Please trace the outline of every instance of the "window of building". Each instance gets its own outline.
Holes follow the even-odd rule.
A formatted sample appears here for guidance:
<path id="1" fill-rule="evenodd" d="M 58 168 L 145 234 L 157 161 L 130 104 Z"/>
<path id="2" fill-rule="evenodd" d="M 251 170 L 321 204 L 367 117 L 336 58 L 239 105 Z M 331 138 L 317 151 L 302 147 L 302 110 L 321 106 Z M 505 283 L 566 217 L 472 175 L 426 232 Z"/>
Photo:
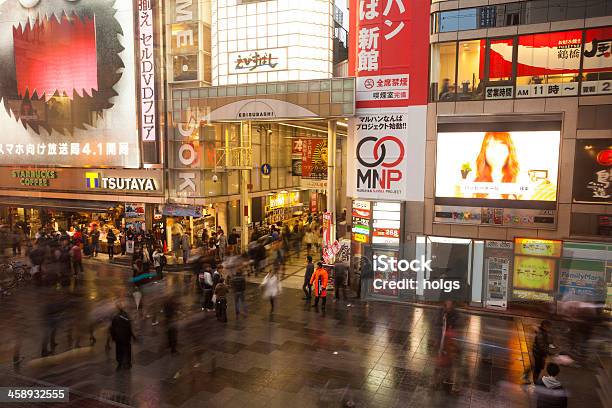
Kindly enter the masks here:
<path id="1" fill-rule="evenodd" d="M 432 100 L 441 101 L 451 101 L 455 99 L 456 81 L 455 81 L 457 54 L 457 42 L 435 44 L 432 48 L 433 52 L 431 65 L 431 77 L 432 81 L 431 88 L 431 94 Z"/>
<path id="2" fill-rule="evenodd" d="M 610 57 L 612 53 L 612 27 L 601 28 L 586 30 L 585 35 L 582 72 L 582 94 L 608 94 L 612 93 L 612 58 Z"/>
<path id="3" fill-rule="evenodd" d="M 501 39 L 492 39 L 489 41 L 488 56 L 488 73 L 487 77 L 489 82 L 510 81 L 513 76 L 512 68 L 513 69 L 514 38 L 503 38 Z"/>
<path id="4" fill-rule="evenodd" d="M 517 85 L 543 85 L 553 83 L 575 82 L 579 79 L 578 75 L 580 67 L 580 53 L 582 38 L 582 31 L 571 31 L 526 35 L 518 37 Z M 544 88 L 533 88 L 538 90 Z"/>
<path id="5" fill-rule="evenodd" d="M 173 81 L 182 81 L 197 80 L 198 68 L 198 54 L 194 54 L 190 55 L 173 55 Z"/>
<path id="6" fill-rule="evenodd" d="M 458 52 L 458 59 L 457 64 L 458 68 L 457 83 L 457 100 L 481 99 L 482 95 L 482 90 L 480 86 L 481 78 L 481 65 L 484 65 L 484 53 L 481 53 L 481 40 L 473 40 L 471 41 L 463 41 L 459 43 Z"/>
<path id="7" fill-rule="evenodd" d="M 559 21 L 599 17 L 612 15 L 612 0 L 528 0 L 496 5 L 490 5 L 471 8 L 441 11 L 433 14 L 433 32 L 447 32 L 467 30 L 490 27 L 496 27 L 513 26 L 523 24 L 534 24 Z"/>

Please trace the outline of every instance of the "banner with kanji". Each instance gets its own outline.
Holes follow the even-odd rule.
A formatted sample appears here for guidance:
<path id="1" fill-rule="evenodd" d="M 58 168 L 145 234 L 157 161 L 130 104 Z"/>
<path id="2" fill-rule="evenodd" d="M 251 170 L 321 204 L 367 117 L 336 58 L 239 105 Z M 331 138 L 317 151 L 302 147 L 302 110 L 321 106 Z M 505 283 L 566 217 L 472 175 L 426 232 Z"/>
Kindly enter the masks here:
<path id="1" fill-rule="evenodd" d="M 427 104 L 429 36 L 430 1 L 424 0 L 350 0 L 350 13 L 349 50 L 349 73 L 357 76 L 356 108 L 397 107 Z"/>

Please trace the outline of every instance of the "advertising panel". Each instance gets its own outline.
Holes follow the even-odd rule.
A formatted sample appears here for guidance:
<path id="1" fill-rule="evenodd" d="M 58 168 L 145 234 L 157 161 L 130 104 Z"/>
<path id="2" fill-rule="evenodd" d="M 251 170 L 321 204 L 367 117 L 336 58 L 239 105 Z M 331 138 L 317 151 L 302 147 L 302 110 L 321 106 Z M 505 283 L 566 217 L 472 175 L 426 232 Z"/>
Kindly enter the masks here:
<path id="1" fill-rule="evenodd" d="M 612 139 L 577 139 L 576 144 L 574 164 L 573 193 L 573 201 L 579 203 L 589 203 L 608 204 L 612 203 L 612 189 L 610 185 L 612 182 Z"/>
<path id="2" fill-rule="evenodd" d="M 372 222 L 371 219 L 371 203 L 367 201 L 354 200 L 352 208 L 352 236 L 353 240 L 362 243 L 369 243 Z"/>
<path id="3" fill-rule="evenodd" d="M 2 102 L 0 109 L 0 161 L 7 165 L 22 164 L 77 166 L 97 166 L 137 167 L 140 163 L 136 100 L 135 47 L 134 40 L 137 36 L 134 25 L 133 1 L 83 0 L 76 2 L 27 2 L 26 7 L 9 0 L 0 5 L 0 98 Z"/>
<path id="4" fill-rule="evenodd" d="M 429 2 L 423 1 L 393 0 L 349 0 L 350 15 L 349 44 L 349 73 L 358 77 L 368 77 L 364 80 L 358 79 L 356 108 L 383 107 L 396 107 L 427 104 L 427 90 L 428 66 L 422 62 L 428 60 L 429 48 Z M 380 98 L 382 89 L 384 98 Z"/>
<path id="5" fill-rule="evenodd" d="M 561 256 L 562 250 L 562 241 L 525 238 L 515 238 L 515 254 L 520 255 L 534 256 L 553 257 L 557 258 Z"/>
<path id="6" fill-rule="evenodd" d="M 436 197 L 473 199 L 492 200 L 535 201 L 556 202 L 560 135 L 560 131 L 538 131 L 522 132 L 447 132 L 438 134 L 436 169 Z"/>
<path id="7" fill-rule="evenodd" d="M 460 224 L 513 227 L 542 228 L 553 229 L 556 224 L 556 210 L 521 209 L 515 208 L 502 208 L 480 207 L 458 206 L 435 205 L 434 221 L 439 223 Z"/>
<path id="8" fill-rule="evenodd" d="M 327 180 L 327 168 L 328 152 L 327 139 L 303 139 L 302 152 L 302 179 L 312 179 Z"/>
<path id="9" fill-rule="evenodd" d="M 400 241 L 401 219 L 401 203 L 383 202 L 375 202 L 373 206 L 372 219 L 373 230 L 372 239 L 372 244 L 386 244 L 399 245 Z"/>
<path id="10" fill-rule="evenodd" d="M 579 301 L 601 301 L 605 300 L 606 294 L 606 261 L 596 260 L 566 259 L 562 259 L 560 263 L 559 292 L 563 300 L 568 301 L 572 300 Z"/>
<path id="11" fill-rule="evenodd" d="M 542 291 L 553 291 L 555 282 L 555 270 L 556 260 L 547 258 L 532 257 L 524 256 L 515 256 L 514 263 L 514 268 L 513 285 L 515 289 Z"/>
<path id="12" fill-rule="evenodd" d="M 351 196 L 365 199 L 411 201 L 424 201 L 424 189 L 426 122 L 426 107 L 413 107 L 404 108 L 368 110 L 362 109 L 358 116 L 349 120 L 348 157 L 349 164 L 348 181 L 348 191 Z"/>

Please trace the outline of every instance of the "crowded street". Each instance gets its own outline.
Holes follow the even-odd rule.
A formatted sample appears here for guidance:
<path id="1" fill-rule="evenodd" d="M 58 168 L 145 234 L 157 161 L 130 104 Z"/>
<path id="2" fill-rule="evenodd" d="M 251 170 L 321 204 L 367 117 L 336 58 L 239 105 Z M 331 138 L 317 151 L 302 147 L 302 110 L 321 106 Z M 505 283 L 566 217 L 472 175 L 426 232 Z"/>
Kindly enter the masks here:
<path id="1" fill-rule="evenodd" d="M 104 259 L 84 261 L 84 274 L 66 287 L 21 286 L 2 298 L 1 318 L 3 323 L 2 370 L 0 378 L 14 386 L 37 384 L 69 387 L 76 407 L 121 406 L 154 407 L 287 407 L 347 406 L 368 407 L 529 407 L 533 392 L 521 381 L 524 370 L 528 366 L 531 337 L 538 324 L 538 319 L 460 312 L 461 328 L 456 335 L 462 352 L 455 368 L 459 373 L 458 391 L 447 392 L 450 384 L 436 383 L 437 308 L 408 306 L 348 299 L 328 304 L 325 310 L 317 310 L 303 300 L 303 292 L 289 283 L 304 274 L 304 262 L 294 254 L 286 262 L 286 282 L 274 313 L 262 298 L 258 282 L 261 278 L 250 277 L 246 294 L 247 314 L 236 317 L 230 300 L 227 323 L 219 322 L 212 312 L 202 311 L 193 278 L 189 271 L 170 273 L 160 282 L 151 283 L 140 305 L 162 304 L 171 297 L 178 302 L 178 346 L 176 354 L 169 349 L 167 335 L 168 324 L 162 310 L 157 310 L 159 325 L 152 325 L 153 317 L 137 310 L 130 292 L 130 270 Z M 609 342 L 605 331 L 597 330 L 590 343 L 589 356 L 582 366 L 564 367 L 560 377 L 568 390 L 570 407 L 604 407 L 593 387 L 601 363 L 609 364 Z M 117 371 L 113 342 L 106 348 L 109 326 L 118 301 L 122 301 L 135 335 L 131 370 Z M 50 323 L 44 311 L 55 304 L 60 308 L 54 352 L 41 358 L 41 346 Z M 564 322 L 554 323 L 555 342 L 563 350 L 566 344 Z M 95 344 L 90 343 L 89 324 L 94 324 Z"/>
<path id="2" fill-rule="evenodd" d="M 612 0 L 99 0 L 0 0 L 0 407 L 147 408 L 612 408 Z"/>

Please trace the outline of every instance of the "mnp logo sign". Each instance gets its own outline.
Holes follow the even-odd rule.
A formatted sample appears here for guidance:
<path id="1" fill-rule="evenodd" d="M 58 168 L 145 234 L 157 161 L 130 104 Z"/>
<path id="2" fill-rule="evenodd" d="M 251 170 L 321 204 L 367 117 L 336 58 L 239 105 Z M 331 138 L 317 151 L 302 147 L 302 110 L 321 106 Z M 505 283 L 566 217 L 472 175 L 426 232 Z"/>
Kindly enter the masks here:
<path id="1" fill-rule="evenodd" d="M 349 150 L 352 154 L 348 157 L 354 162 L 349 164 L 349 181 L 350 193 L 353 198 L 410 201 L 424 201 L 424 176 L 426 125 L 426 106 L 396 108 L 387 110 L 381 109 L 361 109 L 359 115 L 351 120 L 349 131 Z"/>
<path id="2" fill-rule="evenodd" d="M 364 187 L 370 189 L 375 189 L 377 188 L 389 190 L 397 183 L 400 183 L 402 179 L 402 171 L 399 169 L 405 157 L 405 149 L 403 141 L 394 136 L 388 135 L 382 137 L 368 136 L 364 137 L 357 143 L 356 152 L 356 157 L 360 165 L 366 168 L 365 170 L 357 168 L 357 188 Z"/>

